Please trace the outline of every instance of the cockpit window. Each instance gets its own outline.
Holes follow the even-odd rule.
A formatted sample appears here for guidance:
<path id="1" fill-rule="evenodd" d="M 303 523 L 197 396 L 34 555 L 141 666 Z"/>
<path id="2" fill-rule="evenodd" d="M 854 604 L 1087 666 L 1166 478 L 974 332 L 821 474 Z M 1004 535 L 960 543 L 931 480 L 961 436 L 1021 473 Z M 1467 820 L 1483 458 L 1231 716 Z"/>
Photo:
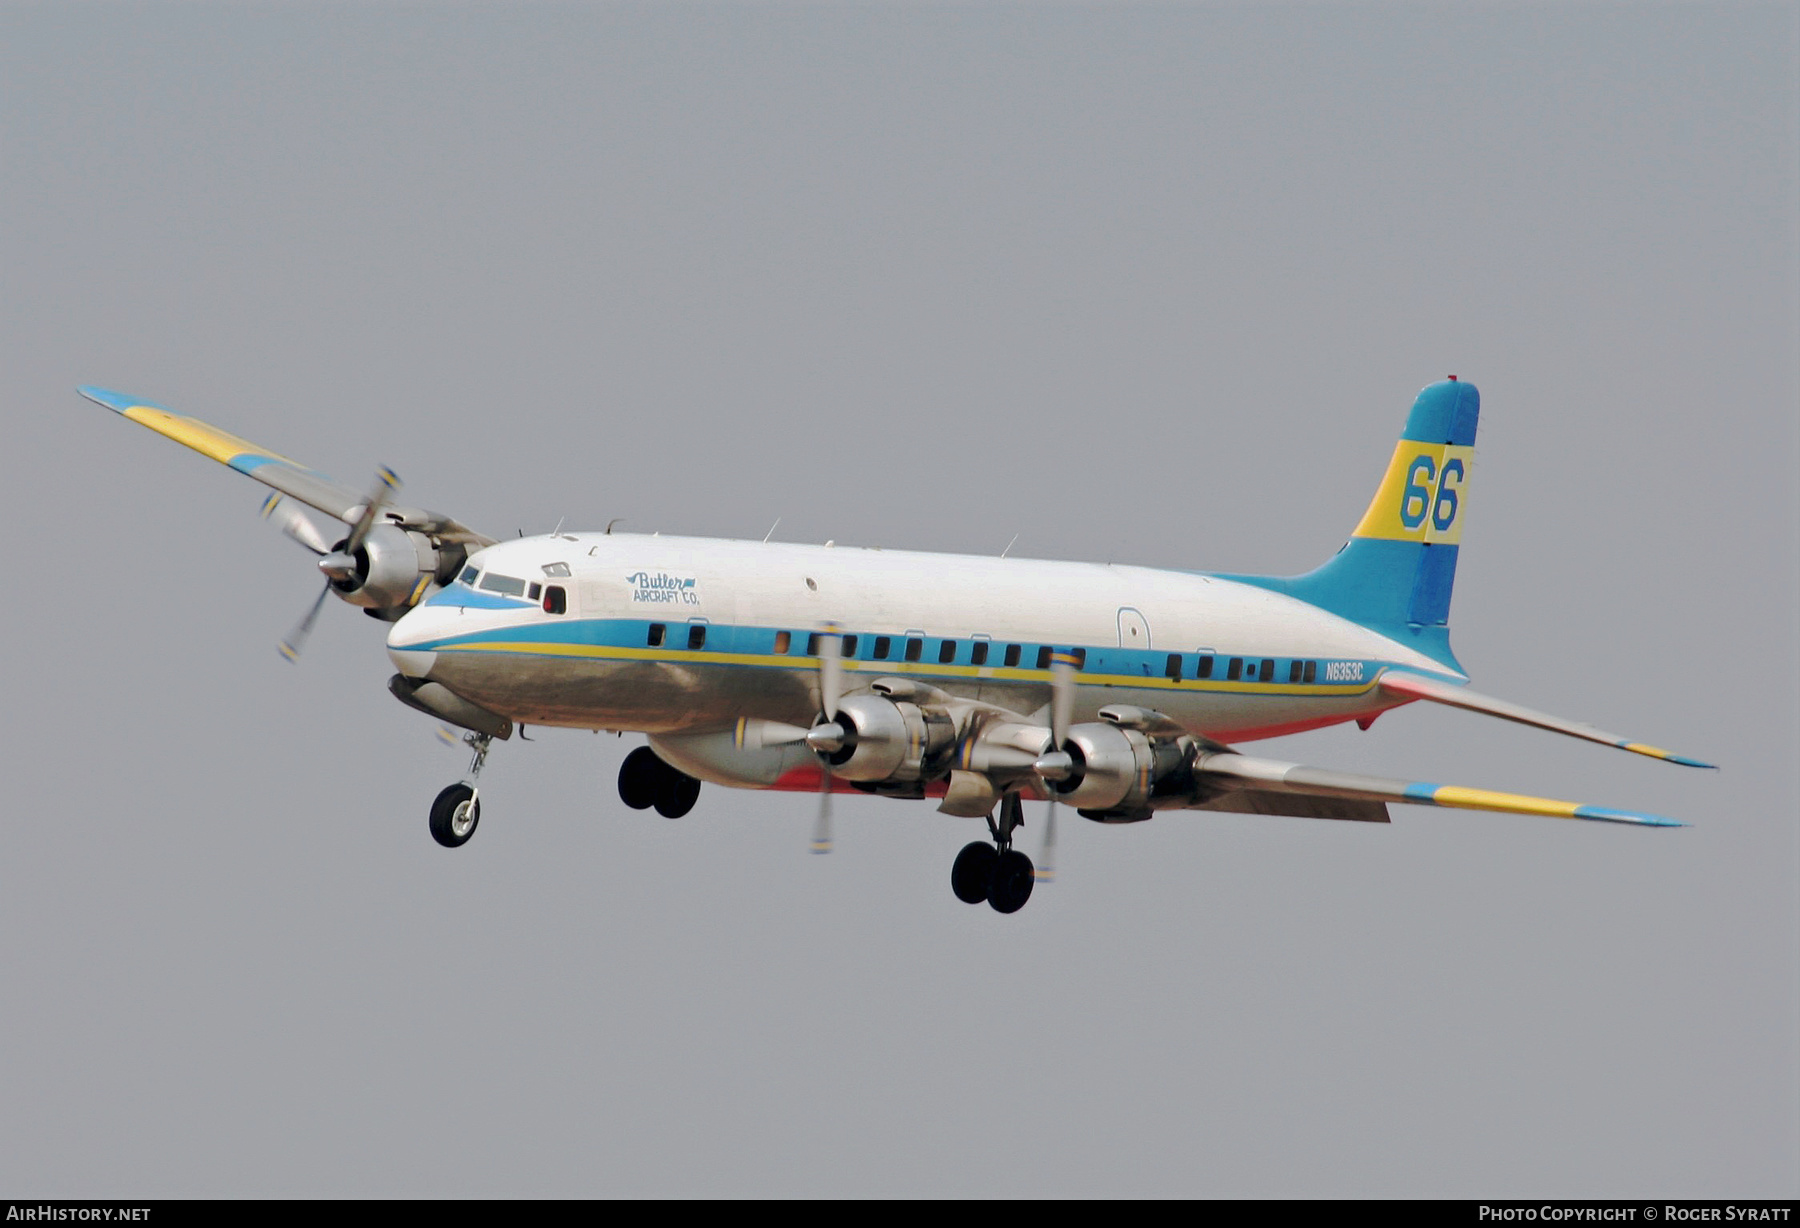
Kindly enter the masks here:
<path id="1" fill-rule="evenodd" d="M 466 566 L 459 577 L 459 582 L 473 587 L 479 574 L 478 568 L 471 566 Z"/>
<path id="2" fill-rule="evenodd" d="M 571 573 L 568 563 L 563 562 L 555 562 L 543 565 L 542 570 L 547 577 L 563 578 L 570 577 Z"/>
<path id="3" fill-rule="evenodd" d="M 484 590 L 515 597 L 524 597 L 527 582 L 521 579 L 490 572 L 482 577 L 479 587 Z"/>

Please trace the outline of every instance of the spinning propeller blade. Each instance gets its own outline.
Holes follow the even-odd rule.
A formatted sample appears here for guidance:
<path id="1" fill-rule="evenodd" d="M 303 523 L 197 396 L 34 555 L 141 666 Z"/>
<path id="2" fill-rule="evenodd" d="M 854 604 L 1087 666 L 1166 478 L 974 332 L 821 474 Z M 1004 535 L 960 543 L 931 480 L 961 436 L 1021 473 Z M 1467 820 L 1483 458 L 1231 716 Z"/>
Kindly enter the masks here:
<path id="1" fill-rule="evenodd" d="M 353 555 L 361 546 L 369 531 L 377 521 L 384 505 L 400 490 L 401 482 L 390 467 L 383 465 L 378 468 L 368 496 L 355 522 L 343 548 L 345 553 Z"/>
<path id="2" fill-rule="evenodd" d="M 1055 876 L 1054 859 L 1056 835 L 1057 793 L 1049 782 L 1065 778 L 1074 764 L 1065 749 L 1075 701 L 1075 676 L 1076 658 L 1071 653 L 1057 652 L 1052 655 L 1051 672 L 1051 741 L 1045 756 L 1039 760 L 1039 775 L 1045 779 L 1048 798 L 1044 836 L 1039 856 L 1034 867 L 1034 878 L 1041 883 L 1053 881 Z"/>
<path id="3" fill-rule="evenodd" d="M 285 536 L 318 555 L 326 555 L 330 549 L 329 542 L 316 524 L 296 507 L 284 502 L 279 492 L 272 492 L 262 505 L 262 516 L 277 524 Z"/>
<path id="4" fill-rule="evenodd" d="M 331 591 L 331 582 L 327 580 L 308 612 L 292 631 L 279 643 L 279 649 L 283 657 L 291 662 L 296 662 L 313 628 L 324 602 Z"/>
<path id="5" fill-rule="evenodd" d="M 843 746 L 845 732 L 836 720 L 842 684 L 841 656 L 842 650 L 841 628 L 829 622 L 819 635 L 820 701 L 824 718 L 805 739 L 819 760 L 821 771 L 820 802 L 810 848 L 813 854 L 826 854 L 832 852 L 831 809 L 832 773 L 830 755 Z"/>

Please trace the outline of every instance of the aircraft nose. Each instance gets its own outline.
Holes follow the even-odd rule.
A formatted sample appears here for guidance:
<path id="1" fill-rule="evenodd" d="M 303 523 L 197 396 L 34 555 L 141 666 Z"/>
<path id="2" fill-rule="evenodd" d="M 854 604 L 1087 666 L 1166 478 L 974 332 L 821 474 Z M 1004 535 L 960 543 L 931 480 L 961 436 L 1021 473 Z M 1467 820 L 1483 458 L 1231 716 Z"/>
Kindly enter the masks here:
<path id="1" fill-rule="evenodd" d="M 415 607 L 391 625 L 387 640 L 388 652 L 398 671 L 404 676 L 422 679 L 428 677 L 436 658 L 436 652 L 423 646 L 441 639 L 446 632 L 446 613 L 453 617 L 456 612 L 427 604 Z"/>

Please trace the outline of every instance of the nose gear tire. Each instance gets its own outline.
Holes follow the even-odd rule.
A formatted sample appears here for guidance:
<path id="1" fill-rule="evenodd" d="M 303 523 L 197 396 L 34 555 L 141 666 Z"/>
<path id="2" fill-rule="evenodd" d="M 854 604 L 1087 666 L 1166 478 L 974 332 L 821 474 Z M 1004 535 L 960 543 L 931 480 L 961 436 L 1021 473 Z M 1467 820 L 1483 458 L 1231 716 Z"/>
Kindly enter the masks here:
<path id="1" fill-rule="evenodd" d="M 460 782 L 443 789 L 434 801 L 430 811 L 429 825 L 432 836 L 441 845 L 447 848 L 460 847 L 472 837 L 479 822 L 480 803 L 471 786 Z"/>

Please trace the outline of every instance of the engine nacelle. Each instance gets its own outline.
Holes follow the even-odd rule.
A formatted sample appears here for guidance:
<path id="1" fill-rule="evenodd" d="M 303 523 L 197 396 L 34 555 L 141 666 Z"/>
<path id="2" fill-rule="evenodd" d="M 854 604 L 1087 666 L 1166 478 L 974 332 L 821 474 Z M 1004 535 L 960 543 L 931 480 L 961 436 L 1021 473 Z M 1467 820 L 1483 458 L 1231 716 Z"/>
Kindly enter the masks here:
<path id="1" fill-rule="evenodd" d="M 1172 783 L 1186 764 L 1188 748 L 1181 740 L 1149 736 L 1139 730 L 1111 724 L 1095 723 L 1073 726 L 1062 748 L 1073 762 L 1073 768 L 1063 780 L 1048 782 L 1060 800 L 1082 811 L 1145 812 L 1159 782 Z"/>
<path id="2" fill-rule="evenodd" d="M 378 611 L 408 608 L 424 583 L 437 576 L 441 562 L 439 552 L 428 536 L 389 523 L 373 525 L 354 554 L 355 573 L 346 579 L 332 581 L 332 586 L 344 601 Z"/>
<path id="3" fill-rule="evenodd" d="M 839 703 L 836 723 L 845 732 L 844 746 L 827 756 L 833 775 L 858 783 L 919 781 L 954 744 L 957 726 L 948 714 L 902 701 L 896 701 L 872 695 L 847 696 Z"/>

